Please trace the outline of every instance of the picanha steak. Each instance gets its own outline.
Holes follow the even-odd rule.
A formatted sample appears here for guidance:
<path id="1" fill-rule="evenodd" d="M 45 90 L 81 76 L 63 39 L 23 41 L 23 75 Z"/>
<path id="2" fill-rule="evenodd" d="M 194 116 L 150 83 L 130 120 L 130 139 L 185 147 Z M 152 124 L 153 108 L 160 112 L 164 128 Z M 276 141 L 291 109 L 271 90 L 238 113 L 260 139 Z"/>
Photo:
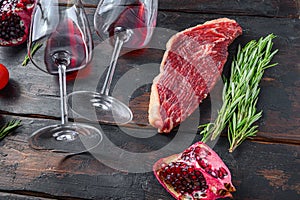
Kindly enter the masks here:
<path id="1" fill-rule="evenodd" d="M 149 121 L 151 125 L 157 128 L 159 132 L 164 133 L 169 132 L 183 121 L 195 111 L 203 99 L 205 99 L 220 77 L 228 55 L 228 47 L 233 41 L 237 37 L 242 34 L 242 29 L 236 21 L 225 18 L 219 18 L 185 30 L 174 35 L 168 42 L 166 46 L 166 51 L 162 60 L 160 68 L 160 74 L 154 78 L 152 86 L 148 113 Z"/>

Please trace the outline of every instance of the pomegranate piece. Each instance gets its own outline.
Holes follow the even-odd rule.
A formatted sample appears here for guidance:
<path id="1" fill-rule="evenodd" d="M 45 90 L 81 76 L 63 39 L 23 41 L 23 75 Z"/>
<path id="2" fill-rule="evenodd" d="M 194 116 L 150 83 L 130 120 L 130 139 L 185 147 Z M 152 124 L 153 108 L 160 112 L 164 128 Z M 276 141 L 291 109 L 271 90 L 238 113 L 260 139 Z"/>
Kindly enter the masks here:
<path id="1" fill-rule="evenodd" d="M 230 171 L 218 155 L 212 149 L 202 142 L 198 142 L 188 148 L 182 153 L 163 158 L 156 162 L 153 167 L 154 174 L 162 186 L 175 198 L 179 200 L 194 200 L 198 199 L 207 200 L 211 200 L 228 197 L 232 198 L 231 192 L 235 192 L 235 188 L 232 183 Z"/>
<path id="2" fill-rule="evenodd" d="M 23 43 L 27 40 L 29 32 L 29 28 L 31 20 L 31 17 L 35 2 L 35 0 L 1 0 L 0 3 L 0 46 L 15 46 L 19 45 Z"/>

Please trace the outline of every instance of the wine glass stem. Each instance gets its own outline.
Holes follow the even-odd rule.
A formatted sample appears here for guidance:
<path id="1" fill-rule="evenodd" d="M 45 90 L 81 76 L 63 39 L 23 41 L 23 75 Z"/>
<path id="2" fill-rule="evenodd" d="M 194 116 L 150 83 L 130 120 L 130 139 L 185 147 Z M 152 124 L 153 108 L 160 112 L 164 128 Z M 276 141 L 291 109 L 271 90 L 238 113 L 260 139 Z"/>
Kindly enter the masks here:
<path id="1" fill-rule="evenodd" d="M 61 124 L 63 124 L 63 125 L 68 123 L 68 118 L 67 101 L 66 83 L 66 67 L 67 66 L 59 64 L 61 65 L 58 65 L 59 81 L 60 88 L 60 92 L 61 110 Z"/>
<path id="2" fill-rule="evenodd" d="M 108 96 L 109 94 L 112 81 L 116 66 L 119 55 L 124 42 L 124 40 L 123 40 L 118 37 L 116 37 L 113 53 L 111 58 L 110 65 L 108 69 L 107 75 L 106 76 L 105 81 L 101 90 L 101 94 L 107 95 Z"/>

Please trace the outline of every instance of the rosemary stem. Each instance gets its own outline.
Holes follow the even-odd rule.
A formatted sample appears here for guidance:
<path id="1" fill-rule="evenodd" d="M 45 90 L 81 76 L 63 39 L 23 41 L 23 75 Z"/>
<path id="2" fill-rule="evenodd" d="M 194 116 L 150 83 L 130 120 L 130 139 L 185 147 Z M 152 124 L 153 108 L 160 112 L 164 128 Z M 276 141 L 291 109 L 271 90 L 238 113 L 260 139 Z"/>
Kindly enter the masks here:
<path id="1" fill-rule="evenodd" d="M 277 65 L 277 63 L 269 64 L 274 56 L 279 50 L 272 51 L 273 44 L 272 40 L 276 37 L 272 34 L 270 34 L 264 38 L 261 38 L 257 41 L 253 40 L 247 43 L 243 48 L 239 45 L 236 57 L 234 59 L 231 65 L 231 74 L 229 78 L 224 80 L 225 82 L 222 95 L 223 103 L 214 122 L 198 126 L 204 129 L 199 133 L 202 134 L 202 141 L 206 142 L 209 140 L 215 140 L 222 132 L 228 126 L 228 139 L 230 146 L 229 151 L 232 152 L 248 137 L 255 136 L 258 126 L 254 124 L 262 117 L 262 111 L 257 112 L 256 107 L 260 90 L 259 84 L 264 74 L 264 70 Z"/>

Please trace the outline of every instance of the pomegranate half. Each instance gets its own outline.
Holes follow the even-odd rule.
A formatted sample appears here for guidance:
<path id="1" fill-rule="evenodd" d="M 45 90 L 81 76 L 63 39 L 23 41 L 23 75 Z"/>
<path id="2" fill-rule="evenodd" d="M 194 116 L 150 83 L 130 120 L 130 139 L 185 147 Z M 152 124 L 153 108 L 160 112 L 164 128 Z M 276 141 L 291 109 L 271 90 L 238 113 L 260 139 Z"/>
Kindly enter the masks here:
<path id="1" fill-rule="evenodd" d="M 230 171 L 218 155 L 212 149 L 202 142 L 197 142 L 179 154 L 177 154 L 161 159 L 154 164 L 153 170 L 156 177 L 160 183 L 175 199 L 182 200 L 184 199 L 189 200 L 199 199 L 204 200 L 211 200 L 228 197 L 232 198 L 231 192 L 235 192 L 235 188 L 232 183 Z"/>
<path id="2" fill-rule="evenodd" d="M 31 22 L 31 17 L 35 2 L 35 0 L 1 0 L 0 3 L 0 46 L 15 46 L 19 45 L 23 43 L 27 40 L 29 31 L 29 27 Z"/>

